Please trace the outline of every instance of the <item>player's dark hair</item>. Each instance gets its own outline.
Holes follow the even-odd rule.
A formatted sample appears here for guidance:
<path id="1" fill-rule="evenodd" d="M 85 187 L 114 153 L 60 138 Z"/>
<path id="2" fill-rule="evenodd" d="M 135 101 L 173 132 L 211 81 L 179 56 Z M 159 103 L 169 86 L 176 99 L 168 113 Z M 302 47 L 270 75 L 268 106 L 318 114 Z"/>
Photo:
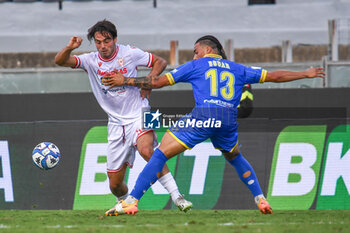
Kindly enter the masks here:
<path id="1" fill-rule="evenodd" d="M 217 50 L 218 54 L 224 58 L 222 59 L 227 59 L 227 57 L 223 48 L 223 47 L 217 38 L 211 35 L 207 35 L 198 39 L 195 43 L 196 44 L 198 43 L 206 45 L 212 48 L 213 50 Z"/>
<path id="2" fill-rule="evenodd" d="M 93 39 L 96 32 L 100 32 L 103 36 L 107 36 L 109 34 L 112 36 L 113 40 L 117 37 L 117 30 L 114 24 L 109 21 L 105 19 L 103 20 L 98 22 L 90 28 L 89 27 L 87 37 L 90 42 Z"/>

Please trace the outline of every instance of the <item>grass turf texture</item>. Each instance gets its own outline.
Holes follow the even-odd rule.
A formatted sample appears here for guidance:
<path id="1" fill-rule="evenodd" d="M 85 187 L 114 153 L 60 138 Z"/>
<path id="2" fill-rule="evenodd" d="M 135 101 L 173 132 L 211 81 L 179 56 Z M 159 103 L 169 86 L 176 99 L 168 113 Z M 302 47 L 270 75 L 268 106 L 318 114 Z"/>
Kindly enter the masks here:
<path id="1" fill-rule="evenodd" d="M 323 233 L 338 232 L 350 233 L 350 210 L 313 210 L 291 211 L 274 211 L 274 215 L 261 215 L 258 210 L 193 210 L 185 214 L 176 210 L 165 210 L 151 211 L 141 210 L 138 214 L 133 216 L 127 215 L 106 217 L 102 211 L 42 210 L 0 210 L 0 232 L 24 232 L 28 233 L 33 232 L 37 233 L 46 232 L 101 232 L 105 233 L 112 232 L 153 232 L 165 232 L 197 232 L 204 233 L 235 232 L 239 233 L 252 232 L 262 233 L 281 232 Z"/>

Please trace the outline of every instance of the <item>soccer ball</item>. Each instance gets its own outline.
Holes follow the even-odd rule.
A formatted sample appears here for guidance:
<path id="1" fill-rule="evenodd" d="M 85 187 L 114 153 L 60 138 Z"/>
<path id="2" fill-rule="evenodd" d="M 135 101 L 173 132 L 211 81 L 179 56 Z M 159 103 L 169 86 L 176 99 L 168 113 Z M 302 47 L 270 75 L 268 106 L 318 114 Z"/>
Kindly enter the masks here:
<path id="1" fill-rule="evenodd" d="M 57 146 L 54 144 L 50 142 L 42 142 L 35 147 L 32 153 L 32 158 L 35 165 L 41 169 L 46 170 L 54 168 L 59 163 L 61 156 L 60 152 Z"/>

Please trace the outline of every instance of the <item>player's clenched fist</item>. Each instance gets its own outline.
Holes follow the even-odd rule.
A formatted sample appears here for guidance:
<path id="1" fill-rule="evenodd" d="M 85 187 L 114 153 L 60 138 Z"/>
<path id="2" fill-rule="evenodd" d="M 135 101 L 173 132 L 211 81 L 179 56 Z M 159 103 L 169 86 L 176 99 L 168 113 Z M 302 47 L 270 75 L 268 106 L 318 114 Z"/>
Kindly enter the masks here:
<path id="1" fill-rule="evenodd" d="M 80 47 L 81 44 L 83 40 L 82 38 L 77 36 L 73 36 L 70 40 L 67 46 L 67 47 L 71 49 L 75 49 L 79 47 Z"/>

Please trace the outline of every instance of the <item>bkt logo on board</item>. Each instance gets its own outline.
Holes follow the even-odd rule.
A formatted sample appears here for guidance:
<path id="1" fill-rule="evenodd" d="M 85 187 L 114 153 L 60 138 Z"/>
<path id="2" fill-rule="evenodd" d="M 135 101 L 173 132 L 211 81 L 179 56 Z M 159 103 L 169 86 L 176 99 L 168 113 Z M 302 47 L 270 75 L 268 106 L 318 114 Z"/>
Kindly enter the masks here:
<path id="1" fill-rule="evenodd" d="M 143 114 L 143 128 L 146 129 L 157 129 L 161 128 L 161 117 L 162 113 L 159 112 L 159 108 L 156 112 L 146 111 Z"/>
<path id="2" fill-rule="evenodd" d="M 271 205 L 274 209 L 309 209 L 316 201 L 315 209 L 350 209 L 350 125 L 340 125 L 333 129 L 326 141 L 326 125 L 306 125 L 304 126 L 289 126 L 282 130 L 277 139 L 275 146 L 268 191 L 268 198 Z"/>

